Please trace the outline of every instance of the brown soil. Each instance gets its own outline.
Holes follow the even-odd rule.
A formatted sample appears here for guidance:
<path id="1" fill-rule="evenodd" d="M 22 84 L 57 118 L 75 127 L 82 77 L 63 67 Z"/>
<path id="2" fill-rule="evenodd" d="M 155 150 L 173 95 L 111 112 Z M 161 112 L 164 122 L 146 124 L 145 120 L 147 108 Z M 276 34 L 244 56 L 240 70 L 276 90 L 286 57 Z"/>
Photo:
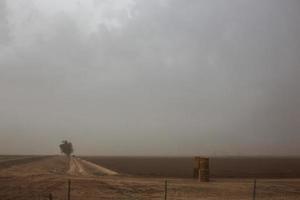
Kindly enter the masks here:
<path id="1" fill-rule="evenodd" d="M 71 200 L 122 199 L 163 199 L 164 195 L 164 178 L 142 177 L 137 177 L 121 175 L 115 176 L 98 176 L 91 172 L 86 165 L 79 161 L 80 164 L 88 174 L 75 174 L 70 175 L 66 172 L 70 171 L 69 161 L 67 158 L 60 156 L 50 157 L 28 163 L 20 164 L 0 170 L 0 200 L 14 199 L 29 200 L 39 200 L 48 199 L 49 193 L 52 193 L 55 200 L 58 199 L 65 200 L 67 192 L 67 181 L 71 179 Z M 176 199 L 180 200 L 187 199 L 208 199 L 212 200 L 227 199 L 235 200 L 252 199 L 253 180 L 247 179 L 214 179 L 208 183 L 199 183 L 198 181 L 190 179 L 182 179 L 174 178 L 168 180 L 168 199 Z M 270 200 L 277 200 L 282 199 L 293 200 L 300 199 L 300 179 L 259 179 L 257 183 L 257 199 Z"/>
<path id="2" fill-rule="evenodd" d="M 220 157 L 210 159 L 210 166 L 211 176 L 215 178 L 300 178 L 300 158 L 294 157 Z M 191 178 L 193 175 L 193 157 L 117 157 L 95 156 L 87 156 L 82 158 L 113 170 L 127 174 L 143 176 L 167 177 L 182 178 Z"/>
<path id="3" fill-rule="evenodd" d="M 50 156 L 0 156 L 0 170 L 3 169 L 13 166 L 15 166 L 21 164 L 32 163 L 30 162 L 37 161 L 48 157 Z"/>
<path id="4" fill-rule="evenodd" d="M 69 169 L 67 173 L 71 175 L 80 176 L 85 176 L 102 175 L 118 175 L 118 173 L 111 170 L 85 160 L 83 160 L 79 158 L 71 157 L 69 160 Z"/>

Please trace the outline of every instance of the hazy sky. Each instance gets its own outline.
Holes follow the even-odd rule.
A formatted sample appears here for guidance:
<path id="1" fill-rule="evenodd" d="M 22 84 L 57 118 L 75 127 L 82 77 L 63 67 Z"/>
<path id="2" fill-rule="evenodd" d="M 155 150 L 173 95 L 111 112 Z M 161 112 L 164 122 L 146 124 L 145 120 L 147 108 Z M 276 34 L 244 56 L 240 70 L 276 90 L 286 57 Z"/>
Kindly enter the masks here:
<path id="1" fill-rule="evenodd" d="M 63 0 L 0 0 L 0 154 L 58 153 L 58 145 L 62 139 L 69 139 L 74 143 L 76 154 L 126 155 L 300 155 L 300 0 L 214 0 Z"/>

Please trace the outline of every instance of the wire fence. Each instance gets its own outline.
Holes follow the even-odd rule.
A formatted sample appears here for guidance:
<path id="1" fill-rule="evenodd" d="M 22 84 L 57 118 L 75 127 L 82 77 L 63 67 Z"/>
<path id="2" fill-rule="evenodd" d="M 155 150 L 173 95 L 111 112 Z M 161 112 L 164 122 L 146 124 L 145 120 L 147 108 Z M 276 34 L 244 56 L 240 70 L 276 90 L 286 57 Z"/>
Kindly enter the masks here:
<path id="1" fill-rule="evenodd" d="M 58 186 L 57 188 L 53 187 L 54 191 L 46 190 L 33 190 L 29 193 L 23 190 L 30 189 L 31 186 L 25 187 L 17 192 L 14 197 L 7 198 L 0 195 L 1 200 L 9 199 L 34 200 L 74 200 L 83 199 L 87 200 L 102 199 L 157 199 L 166 200 L 170 199 L 174 200 L 193 199 L 228 199 L 269 200 L 293 200 L 300 199 L 300 190 L 293 186 L 293 183 L 289 182 L 258 180 L 257 179 L 244 181 L 233 181 L 231 182 L 227 180 L 215 181 L 208 183 L 202 183 L 190 180 L 177 180 L 173 179 L 167 180 L 156 180 L 153 184 L 143 185 L 133 185 L 130 187 L 125 187 L 119 183 L 113 184 L 113 182 L 109 183 L 99 181 L 92 183 L 75 180 L 66 180 L 63 187 Z M 94 190 L 89 190 L 92 186 Z"/>

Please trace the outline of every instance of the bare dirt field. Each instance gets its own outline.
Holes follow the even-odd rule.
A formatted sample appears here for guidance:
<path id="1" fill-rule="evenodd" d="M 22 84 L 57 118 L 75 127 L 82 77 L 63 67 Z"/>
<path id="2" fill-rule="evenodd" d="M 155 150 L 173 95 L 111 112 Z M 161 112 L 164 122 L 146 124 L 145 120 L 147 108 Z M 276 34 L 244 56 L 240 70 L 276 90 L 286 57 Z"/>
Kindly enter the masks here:
<path id="1" fill-rule="evenodd" d="M 67 182 L 71 179 L 71 200 L 119 199 L 164 199 L 164 188 L 165 178 L 152 177 L 134 176 L 122 173 L 106 166 L 99 166 L 79 158 L 73 158 L 69 159 L 62 156 L 51 156 L 24 163 L 17 163 L 13 166 L 3 167 L 0 170 L 0 199 L 3 200 L 9 199 L 38 200 L 48 199 L 49 192 L 53 194 L 53 199 L 58 199 L 65 200 L 67 196 Z M 208 200 L 227 199 L 233 200 L 252 199 L 253 179 L 225 179 L 217 178 L 208 183 L 200 183 L 196 180 L 183 178 L 168 178 L 168 199 L 204 199 Z M 258 179 L 257 184 L 257 199 L 271 200 L 288 199 L 293 200 L 300 199 L 300 179 Z"/>
<path id="2" fill-rule="evenodd" d="M 210 168 L 211 176 L 217 178 L 300 178 L 300 158 L 296 157 L 216 157 L 210 159 Z M 147 176 L 164 177 L 187 178 L 191 178 L 193 175 L 193 157 L 125 157 L 91 156 L 86 156 L 82 158 L 120 172 L 133 175 Z"/>
<path id="3" fill-rule="evenodd" d="M 10 156 L 2 156 L 4 155 L 0 156 L 0 170 L 4 168 L 8 168 L 8 167 L 20 164 L 31 163 L 29 162 L 35 161 L 49 157 L 47 156 Z"/>

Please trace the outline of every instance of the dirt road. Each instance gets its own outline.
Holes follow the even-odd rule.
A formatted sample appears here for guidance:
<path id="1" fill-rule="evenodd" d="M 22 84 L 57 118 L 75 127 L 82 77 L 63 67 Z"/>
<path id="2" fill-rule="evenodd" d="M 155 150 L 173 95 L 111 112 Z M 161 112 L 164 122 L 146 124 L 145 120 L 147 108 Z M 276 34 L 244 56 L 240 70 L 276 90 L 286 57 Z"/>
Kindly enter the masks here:
<path id="1" fill-rule="evenodd" d="M 69 169 L 67 173 L 71 175 L 75 175 L 88 176 L 89 174 L 83 167 L 82 165 L 77 158 L 75 158 L 71 157 L 69 161 Z"/>
<path id="2" fill-rule="evenodd" d="M 67 173 L 70 175 L 81 176 L 91 176 L 98 175 L 96 176 L 103 175 L 118 175 L 118 173 L 109 169 L 103 167 L 82 159 L 74 157 L 71 157 L 69 161 L 69 169 Z"/>

